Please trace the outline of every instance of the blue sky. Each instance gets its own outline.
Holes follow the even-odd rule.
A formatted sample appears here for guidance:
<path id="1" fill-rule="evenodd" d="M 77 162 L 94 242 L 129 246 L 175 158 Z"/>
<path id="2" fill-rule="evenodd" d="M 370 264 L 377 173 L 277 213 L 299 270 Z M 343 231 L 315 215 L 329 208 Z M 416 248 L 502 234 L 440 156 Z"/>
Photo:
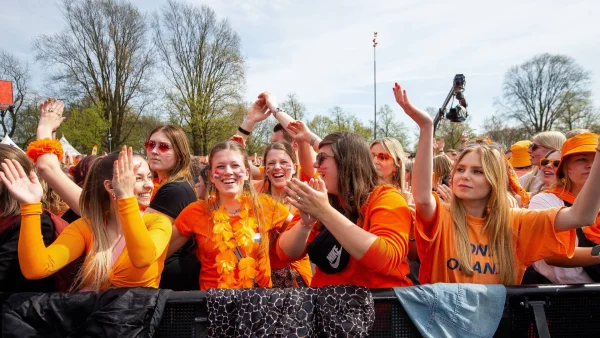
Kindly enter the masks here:
<path id="1" fill-rule="evenodd" d="M 485 117 L 495 114 L 494 98 L 500 96 L 504 73 L 510 68 L 542 52 L 566 54 L 574 58 L 584 68 L 592 71 L 592 89 L 596 106 L 600 106 L 600 25 L 596 22 L 600 16 L 600 2 L 590 1 L 460 1 L 410 1 L 402 0 L 380 1 L 338 0 L 334 1 L 250 0 L 187 1 L 211 6 L 220 18 L 226 18 L 242 38 L 242 51 L 247 61 L 247 78 L 245 97 L 249 101 L 265 90 L 275 93 L 282 102 L 291 91 L 306 105 L 310 116 L 324 113 L 337 104 L 366 122 L 373 117 L 373 50 L 371 42 L 373 32 L 378 31 L 377 64 L 377 103 L 390 105 L 402 121 L 410 128 L 415 128 L 394 101 L 391 89 L 395 80 L 403 85 L 414 103 L 422 108 L 441 106 L 456 73 L 464 73 L 467 81 L 466 92 L 473 127 L 480 127 Z M 0 16 L 4 29 L 0 39 L 2 48 L 30 61 L 33 70 L 34 86 L 40 91 L 44 73 L 39 65 L 33 64 L 32 39 L 38 35 L 56 32 L 65 25 L 55 1 L 21 0 L 3 4 Z M 164 1 L 148 0 L 134 0 L 134 4 L 149 14 L 164 5 Z"/>

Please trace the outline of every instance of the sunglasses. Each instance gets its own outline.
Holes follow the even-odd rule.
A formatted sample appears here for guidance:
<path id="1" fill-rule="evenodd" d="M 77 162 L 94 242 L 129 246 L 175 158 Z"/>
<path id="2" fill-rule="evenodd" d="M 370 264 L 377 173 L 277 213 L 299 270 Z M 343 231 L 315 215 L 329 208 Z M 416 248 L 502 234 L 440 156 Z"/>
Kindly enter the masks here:
<path id="1" fill-rule="evenodd" d="M 557 168 L 559 166 L 560 162 L 560 160 L 554 160 L 546 158 L 544 158 L 540 160 L 541 167 L 542 166 L 546 166 L 550 163 L 552 163 L 553 167 Z"/>
<path id="2" fill-rule="evenodd" d="M 328 158 L 332 158 L 334 157 L 321 152 L 317 154 L 316 159 L 317 166 L 321 166 L 322 162 Z"/>
<path id="3" fill-rule="evenodd" d="M 543 146 L 533 143 L 528 147 L 532 150 L 530 151 L 534 151 L 541 147 L 543 147 Z"/>
<path id="4" fill-rule="evenodd" d="M 151 152 L 152 151 L 158 146 L 158 151 L 163 154 L 167 152 L 172 148 L 169 144 L 163 142 L 147 141 L 144 144 L 145 148 L 147 152 Z"/>
<path id="5" fill-rule="evenodd" d="M 380 161 L 386 161 L 392 158 L 391 157 L 389 154 L 383 153 L 379 152 L 381 153 L 374 154 L 376 153 L 372 153 L 373 158 L 377 158 Z"/>

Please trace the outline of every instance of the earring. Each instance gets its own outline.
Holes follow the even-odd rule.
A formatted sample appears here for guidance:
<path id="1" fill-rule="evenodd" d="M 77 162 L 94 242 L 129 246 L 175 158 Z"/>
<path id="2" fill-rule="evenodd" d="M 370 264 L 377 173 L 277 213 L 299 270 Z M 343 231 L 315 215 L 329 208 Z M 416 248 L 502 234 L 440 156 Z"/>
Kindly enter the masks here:
<path id="1" fill-rule="evenodd" d="M 113 191 L 112 193 L 112 197 L 114 201 L 115 200 L 117 199 L 116 196 L 116 195 Z"/>

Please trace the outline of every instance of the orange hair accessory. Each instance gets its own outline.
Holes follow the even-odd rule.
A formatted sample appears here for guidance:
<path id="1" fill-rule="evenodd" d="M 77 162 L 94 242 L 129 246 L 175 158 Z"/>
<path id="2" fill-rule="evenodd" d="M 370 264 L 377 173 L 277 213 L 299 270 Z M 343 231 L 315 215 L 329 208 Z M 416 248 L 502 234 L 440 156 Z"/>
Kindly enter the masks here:
<path id="1" fill-rule="evenodd" d="M 28 146 L 26 151 L 26 155 L 35 163 L 36 163 L 38 157 L 45 154 L 49 154 L 53 153 L 57 156 L 59 161 L 62 161 L 63 155 L 63 149 L 61 143 L 57 140 L 53 140 L 49 138 L 45 138 L 31 142 Z"/>

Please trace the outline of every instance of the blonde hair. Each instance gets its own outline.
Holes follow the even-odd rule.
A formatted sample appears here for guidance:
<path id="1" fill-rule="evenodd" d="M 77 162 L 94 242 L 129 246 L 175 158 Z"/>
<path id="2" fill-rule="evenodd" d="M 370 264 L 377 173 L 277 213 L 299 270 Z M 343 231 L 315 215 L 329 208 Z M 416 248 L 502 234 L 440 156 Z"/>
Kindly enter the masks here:
<path id="1" fill-rule="evenodd" d="M 109 276 L 110 269 L 112 268 L 112 252 L 113 248 L 106 227 L 107 222 L 110 218 L 111 198 L 104 185 L 105 180 L 112 180 L 113 174 L 114 163 L 118 158 L 120 152 L 114 152 L 103 157 L 99 157 L 94 160 L 82 187 L 82 191 L 79 203 L 82 219 L 91 231 L 93 244 L 90 252 L 86 256 L 82 266 L 70 290 L 77 290 L 83 288 L 88 288 L 92 290 L 101 290 L 105 289 L 110 285 Z"/>
<path id="2" fill-rule="evenodd" d="M 490 255 L 498 266 L 500 273 L 501 284 L 512 285 L 517 284 L 516 264 L 514 240 L 514 236 L 510 222 L 510 208 L 507 196 L 507 189 L 508 179 L 501 152 L 485 145 L 478 145 L 473 147 L 468 147 L 458 157 L 455 163 L 460 163 L 463 157 L 469 153 L 476 153 L 480 156 L 485 177 L 491 188 L 486 205 L 485 216 L 485 225 L 482 230 L 488 237 Z M 454 237 L 461 271 L 468 276 L 472 276 L 474 272 L 471 262 L 471 249 L 468 230 L 466 207 L 461 199 L 453 195 L 450 204 L 450 209 L 454 230 Z M 456 173 L 456 165 L 453 170 L 452 175 Z"/>
<path id="3" fill-rule="evenodd" d="M 547 131 L 536 134 L 532 139 L 533 143 L 540 145 L 550 150 L 561 150 L 562 146 L 567 139 L 563 133 L 556 131 Z M 533 183 L 534 183 L 540 169 L 539 163 L 532 163 L 533 168 L 526 180 L 523 187 L 528 193 L 534 188 Z"/>
<path id="4" fill-rule="evenodd" d="M 219 152 L 227 150 L 236 152 L 242 156 L 244 165 L 247 171 L 250 172 L 250 166 L 246 150 L 238 143 L 234 141 L 224 141 L 213 146 L 209 154 L 209 161 L 208 165 L 209 169 L 209 179 L 213 171 L 213 160 L 215 155 Z M 261 217 L 263 214 L 262 205 L 258 201 L 258 194 L 251 183 L 251 179 L 249 178 L 243 183 L 243 194 L 247 194 L 251 197 L 253 214 L 256 219 L 258 231 L 261 235 L 267 235 L 266 227 L 263 223 Z M 206 192 L 209 214 L 219 209 L 219 193 L 211 179 L 207 183 Z M 261 239 L 259 247 L 259 255 L 264 254 L 268 254 L 268 241 Z M 212 237 L 213 225 L 215 224 L 211 224 L 207 241 Z M 266 238 L 265 236 L 261 236 L 261 238 Z"/>
<path id="5" fill-rule="evenodd" d="M 433 167 L 434 181 L 437 182 L 444 177 L 448 179 L 450 178 L 451 171 L 453 166 L 452 162 L 448 156 L 444 154 L 438 155 L 433 158 Z"/>
<path id="6" fill-rule="evenodd" d="M 401 192 L 405 195 L 407 192 L 405 178 L 406 173 L 405 162 L 406 162 L 405 155 L 403 148 L 401 144 L 397 139 L 390 137 L 385 137 L 372 141 L 369 147 L 370 148 L 377 144 L 381 145 L 391 156 L 394 162 L 396 168 L 396 172 L 392 178 L 393 184 L 399 187 Z"/>

